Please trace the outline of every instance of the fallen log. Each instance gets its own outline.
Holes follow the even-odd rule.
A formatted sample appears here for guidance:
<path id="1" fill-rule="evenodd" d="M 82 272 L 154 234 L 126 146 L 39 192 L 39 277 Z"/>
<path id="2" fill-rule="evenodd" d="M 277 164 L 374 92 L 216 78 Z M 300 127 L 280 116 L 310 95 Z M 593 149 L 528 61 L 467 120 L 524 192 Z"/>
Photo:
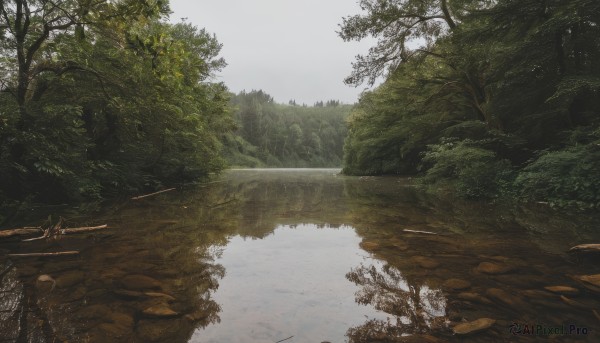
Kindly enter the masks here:
<path id="1" fill-rule="evenodd" d="M 4 230 L 0 231 L 0 238 L 7 238 L 16 236 L 29 235 L 39 233 L 43 231 L 44 230 L 40 227 L 27 227 L 23 228 L 13 229 L 8 230 Z"/>
<path id="2" fill-rule="evenodd" d="M 77 251 L 66 251 L 62 252 L 57 252 L 37 253 L 13 254 L 9 254 L 6 256 L 11 257 L 47 257 L 62 256 L 77 255 L 81 252 Z"/>
<path id="3" fill-rule="evenodd" d="M 131 200 L 137 200 L 149 197 L 163 193 L 171 191 L 176 190 L 176 188 L 171 188 L 169 189 L 163 190 L 156 192 L 144 195 L 138 196 L 131 198 Z"/>
<path id="4" fill-rule="evenodd" d="M 66 234 L 76 234 L 90 232 L 108 228 L 107 224 L 91 227 L 86 227 L 70 228 L 60 229 L 60 227 L 55 227 L 52 235 L 50 228 L 45 230 L 43 235 L 39 237 L 29 239 L 21 240 L 24 242 L 28 242 L 45 239 L 51 237 L 55 238 L 61 235 Z"/>
<path id="5" fill-rule="evenodd" d="M 569 253 L 600 253 L 600 244 L 582 244 L 573 247 L 568 250 Z"/>

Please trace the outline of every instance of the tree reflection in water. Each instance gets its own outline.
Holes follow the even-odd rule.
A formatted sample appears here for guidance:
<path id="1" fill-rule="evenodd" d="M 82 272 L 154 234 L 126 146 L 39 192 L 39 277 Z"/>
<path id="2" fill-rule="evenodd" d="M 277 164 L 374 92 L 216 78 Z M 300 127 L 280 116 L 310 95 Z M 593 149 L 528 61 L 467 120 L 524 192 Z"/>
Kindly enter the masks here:
<path id="1" fill-rule="evenodd" d="M 23 285 L 17 280 L 16 270 L 11 263 L 3 263 L 0 267 L 0 331 L 6 340 L 12 340 L 16 341 L 19 333 L 19 320 L 20 318 L 18 310 L 23 300 Z"/>
<path id="2" fill-rule="evenodd" d="M 422 334 L 446 327 L 445 313 L 446 309 L 446 300 L 441 290 L 432 289 L 425 285 L 407 280 L 397 268 L 387 263 L 379 266 L 373 265 L 368 266 L 362 265 L 352 270 L 346 274 L 346 278 L 362 288 L 356 294 L 356 302 L 363 305 L 370 305 L 381 311 L 394 316 L 395 320 L 390 318 L 386 321 L 371 319 L 360 326 L 351 328 L 346 333 L 350 343 L 371 342 L 400 342 L 409 335 Z"/>

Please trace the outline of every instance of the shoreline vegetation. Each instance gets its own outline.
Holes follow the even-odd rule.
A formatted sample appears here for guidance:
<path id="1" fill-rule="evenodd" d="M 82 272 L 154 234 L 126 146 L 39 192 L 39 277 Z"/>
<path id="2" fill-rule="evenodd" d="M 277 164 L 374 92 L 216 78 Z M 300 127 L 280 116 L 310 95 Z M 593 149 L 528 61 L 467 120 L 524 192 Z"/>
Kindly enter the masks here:
<path id="1" fill-rule="evenodd" d="M 593 0 L 543 2 L 537 1 L 433 1 L 418 7 L 419 1 L 361 1 L 363 13 L 344 18 L 337 33 L 347 42 L 371 36 L 380 40 L 366 56 L 358 56 L 352 74 L 344 81 L 355 86 L 384 79 L 380 86 L 363 93 L 357 105 L 347 105 L 334 100 L 298 105 L 294 99 L 282 105 L 262 90 L 232 94 L 223 83 L 215 82 L 215 75 L 226 66 L 216 35 L 185 22 L 169 23 L 169 1 L 65 2 L 61 8 L 46 3 L 18 0 L 2 3 L 0 79 L 0 224 L 24 204 L 38 203 L 53 204 L 83 202 L 149 193 L 191 182 L 204 181 L 228 167 L 342 167 L 345 175 L 407 175 L 430 191 L 470 199 L 507 199 L 585 211 L 600 208 L 600 22 L 600 5 Z"/>
<path id="2" fill-rule="evenodd" d="M 401 1 L 381 2 L 362 0 L 365 13 L 345 18 L 341 26 L 340 36 L 347 41 L 360 40 L 369 35 L 380 40 L 367 56 L 359 56 L 347 84 L 373 83 L 378 76 L 386 78 L 382 85 L 362 95 L 349 120 L 349 133 L 345 143 L 344 173 L 351 175 L 401 174 L 418 176 L 419 182 L 430 189 L 454 194 L 461 197 L 475 199 L 509 198 L 527 202 L 541 202 L 557 208 L 592 210 L 600 207 L 600 37 L 600 7 L 596 1 L 555 1 L 551 4 L 534 0 L 520 1 L 506 0 L 494 2 L 464 1 L 433 1 L 419 7 L 420 1 Z M 414 47 L 419 38 L 422 45 Z"/>

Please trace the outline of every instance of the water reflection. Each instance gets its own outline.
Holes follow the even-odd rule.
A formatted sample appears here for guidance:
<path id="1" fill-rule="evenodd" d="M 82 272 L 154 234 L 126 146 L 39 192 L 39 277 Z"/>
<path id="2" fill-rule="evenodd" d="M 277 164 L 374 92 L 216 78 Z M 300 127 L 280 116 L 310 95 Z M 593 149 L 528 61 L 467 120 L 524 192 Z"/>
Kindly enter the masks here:
<path id="1" fill-rule="evenodd" d="M 116 229 L 84 236 L 65 236 L 60 241 L 21 243 L 0 241 L 0 249 L 14 252 L 80 250 L 80 256 L 51 259 L 21 259 L 0 266 L 0 336 L 10 342 L 29 335 L 32 342 L 211 342 L 216 341 L 273 342 L 295 335 L 288 342 L 340 342 L 345 339 L 351 342 L 479 342 L 510 341 L 507 328 L 514 322 L 524 323 L 573 324 L 596 328 L 594 310 L 600 310 L 599 295 L 581 286 L 570 276 L 600 274 L 598 261 L 568 257 L 565 252 L 571 245 L 600 241 L 597 216 L 581 218 L 538 208 L 480 204 L 430 196 L 410 186 L 410 180 L 391 178 L 358 178 L 339 176 L 335 170 L 314 171 L 229 171 L 217 182 L 134 202 L 115 203 L 99 212 L 82 215 L 77 209 L 52 214 L 67 217 L 73 226 L 106 223 Z M 464 337 L 453 335 L 452 325 L 485 317 L 496 319 L 498 323 L 482 332 Z M 556 294 L 545 290 L 544 286 L 571 286 L 579 292 L 575 295 Z M 57 285 L 49 291 L 36 288 L 36 279 L 47 274 Z M 553 337 L 556 342 L 584 341 L 590 337 Z M 35 219 L 19 224 L 40 224 Z"/>
<path id="2" fill-rule="evenodd" d="M 228 270 L 213 298 L 222 306 L 221 323 L 196 332 L 192 338 L 191 342 L 274 342 L 292 336 L 291 342 L 301 342 L 342 341 L 347 327 L 360 324 L 365 318 L 385 320 L 388 315 L 370 306 L 361 306 L 354 302 L 354 293 L 358 290 L 344 278 L 344 274 L 361 263 L 379 265 L 378 261 L 374 260 L 359 248 L 360 239 L 351 227 L 343 226 L 336 228 L 311 224 L 301 224 L 296 226 L 280 225 L 274 230 L 273 234 L 261 239 L 244 238 L 240 236 L 233 236 L 218 261 Z"/>
<path id="3" fill-rule="evenodd" d="M 16 268 L 10 263 L 5 262 L 0 267 L 0 331 L 4 340 L 11 341 L 16 341 L 19 335 L 19 329 L 20 313 L 19 308 L 23 306 L 22 304 L 24 296 L 22 284 L 19 281 L 17 276 Z"/>
<path id="4" fill-rule="evenodd" d="M 403 276 L 401 271 L 389 264 L 385 264 L 381 267 L 374 265 L 367 266 L 363 265 L 354 269 L 346 275 L 346 278 L 362 288 L 356 295 L 356 303 L 372 306 L 376 309 L 395 316 L 395 320 L 369 320 L 362 325 L 349 329 L 347 335 L 352 343 L 379 341 L 383 339 L 393 341 L 407 335 L 420 334 L 442 329 L 446 327 L 446 299 L 441 289 L 432 289 L 416 280 L 409 281 Z"/>

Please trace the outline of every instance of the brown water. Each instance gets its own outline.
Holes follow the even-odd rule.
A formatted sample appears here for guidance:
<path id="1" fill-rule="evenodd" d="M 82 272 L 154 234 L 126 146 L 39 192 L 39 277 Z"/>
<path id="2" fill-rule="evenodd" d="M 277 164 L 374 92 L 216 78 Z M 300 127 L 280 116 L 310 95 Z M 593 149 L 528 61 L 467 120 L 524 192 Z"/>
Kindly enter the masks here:
<path id="1" fill-rule="evenodd" d="M 437 198 L 416 190 L 407 179 L 343 177 L 329 170 L 233 170 L 225 173 L 219 182 L 136 201 L 125 201 L 82 215 L 82 209 L 57 209 L 74 226 L 108 223 L 113 229 L 91 234 L 63 236 L 60 240 L 20 243 L 13 241 L 0 243 L 3 252 L 80 250 L 78 257 L 0 259 L 0 342 L 275 342 L 289 338 L 283 342 L 600 342 L 600 306 L 600 296 L 575 280 L 577 275 L 600 274 L 599 261 L 582 256 L 569 256 L 565 251 L 575 244 L 600 242 L 599 219 L 592 216 L 579 217 L 538 208 L 516 208 Z M 488 317 L 496 321 L 491 327 L 464 336 L 452 334 L 455 324 Z M 543 288 L 557 285 L 574 287 L 578 294 L 555 294 Z M 35 282 L 42 274 L 55 281 Z"/>

